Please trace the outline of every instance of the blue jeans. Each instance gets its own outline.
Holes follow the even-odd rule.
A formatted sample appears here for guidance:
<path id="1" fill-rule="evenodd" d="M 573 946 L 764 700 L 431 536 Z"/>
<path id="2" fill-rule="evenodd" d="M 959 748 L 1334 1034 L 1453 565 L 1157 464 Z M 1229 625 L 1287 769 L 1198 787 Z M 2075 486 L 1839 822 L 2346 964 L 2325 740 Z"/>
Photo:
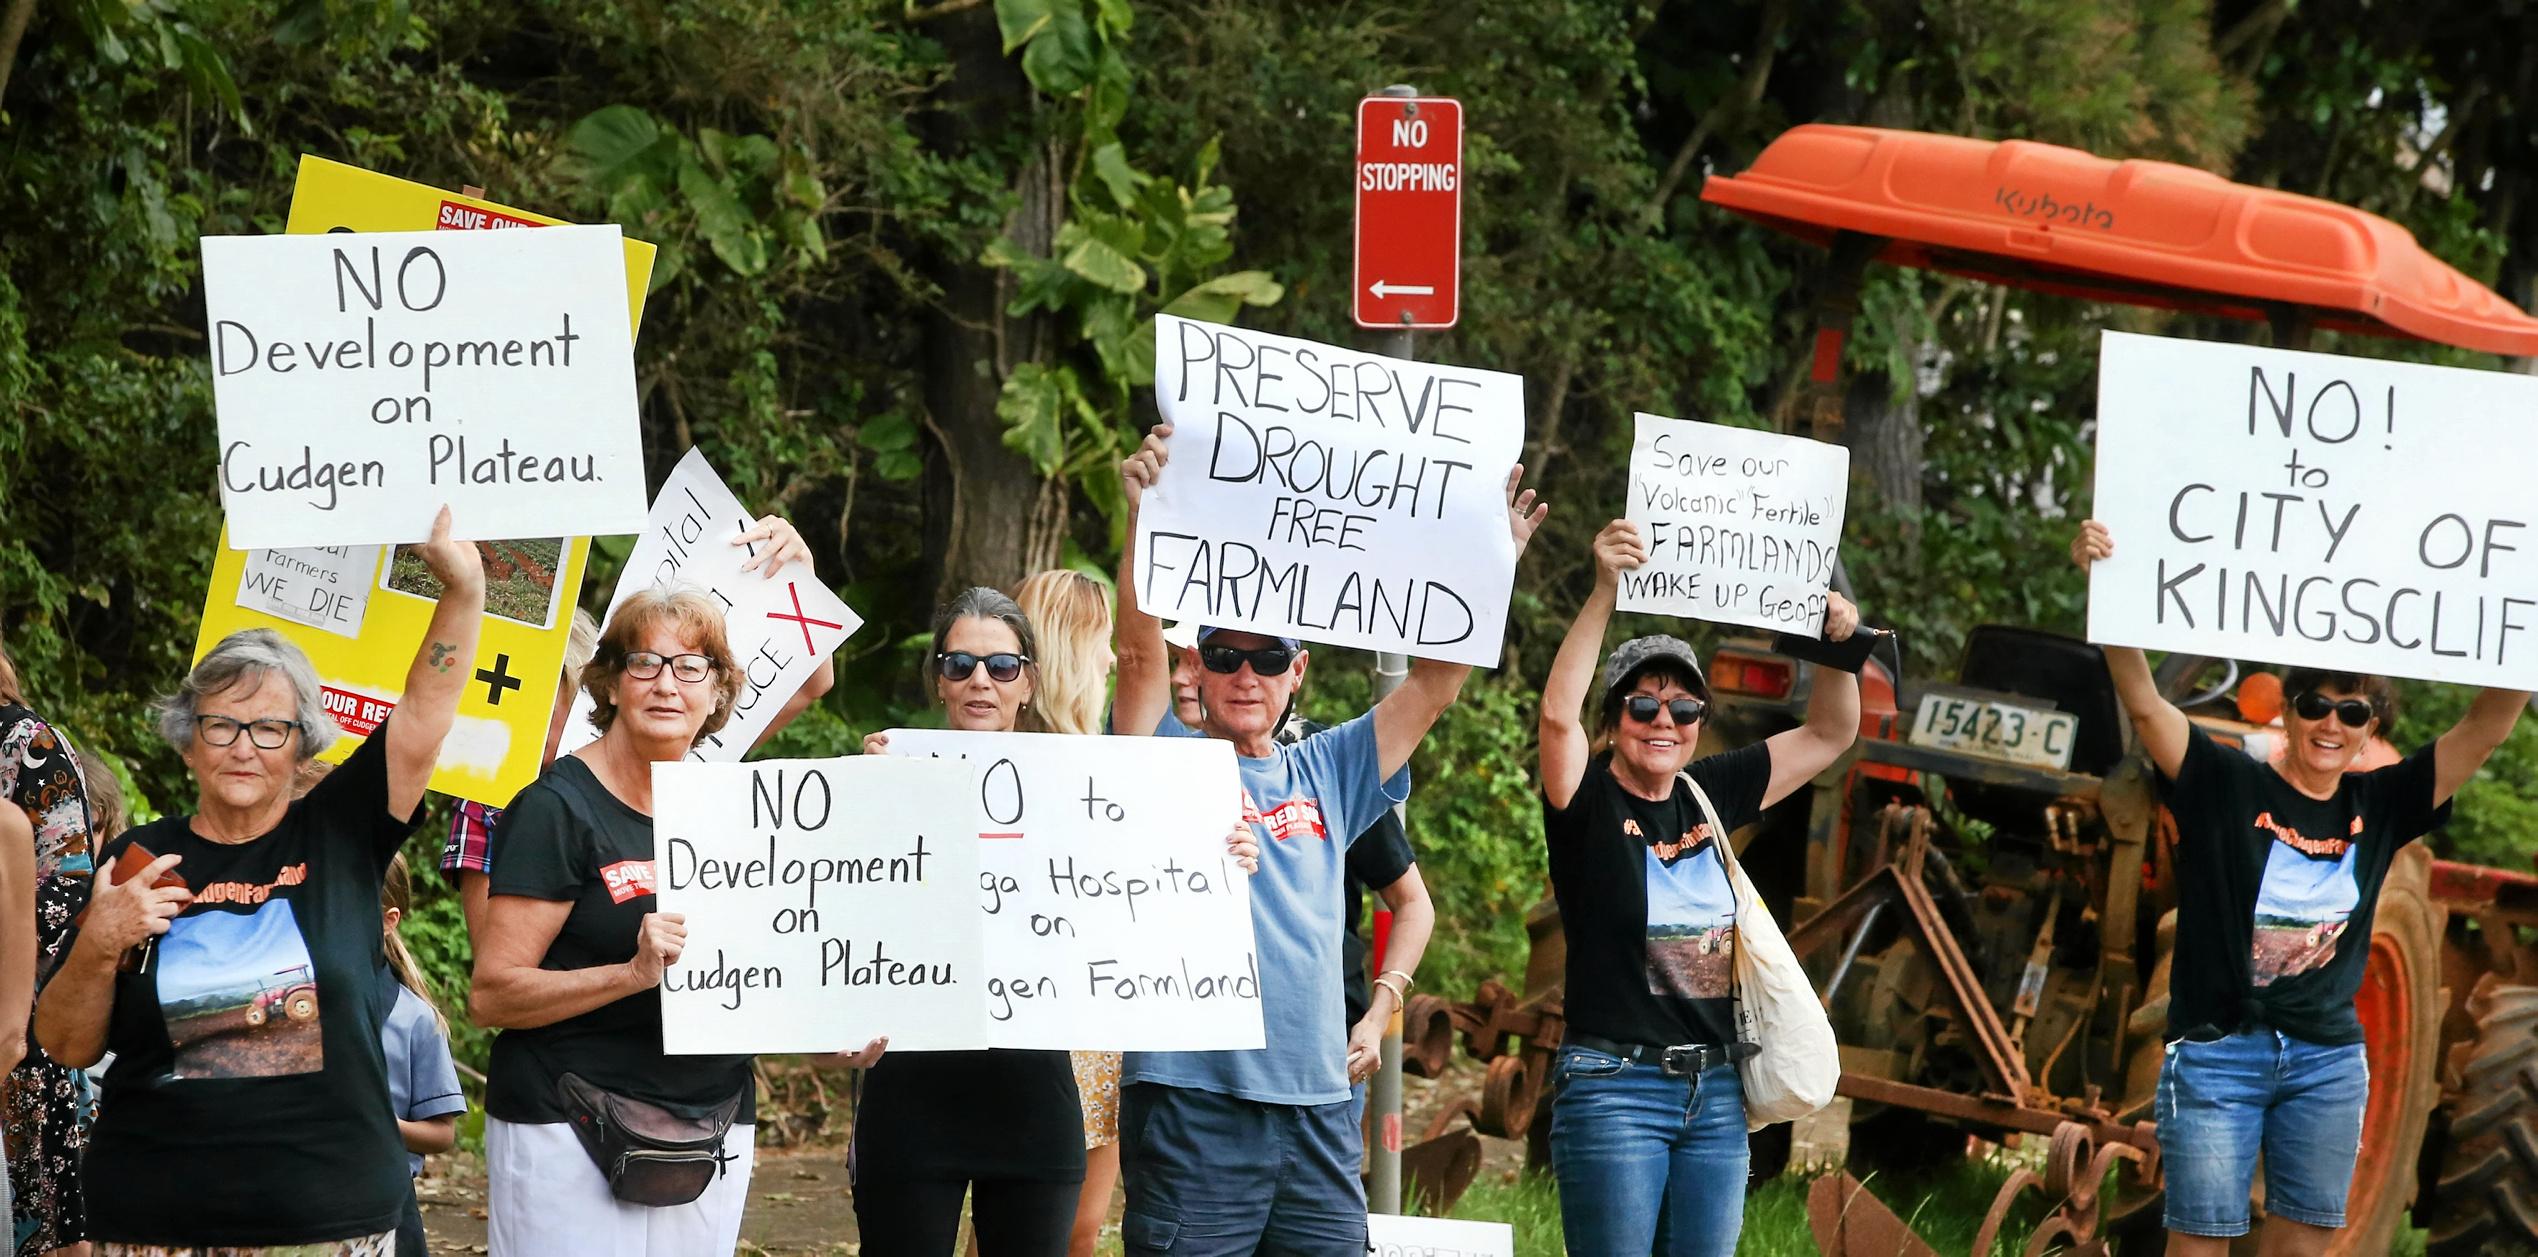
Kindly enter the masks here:
<path id="1" fill-rule="evenodd" d="M 2257 1154 L 2263 1152 L 2268 1214 L 2320 1227 L 2340 1228 L 2358 1152 L 2368 1091 L 2368 1068 L 2363 1044 L 2320 1045 L 2265 1028 L 2209 1041 L 2181 1040 L 2168 1044 L 2157 1090 L 2155 1118 L 2166 1173 L 2165 1224 L 2170 1231 L 2206 1237 L 2234 1237 L 2248 1232 L 2250 1190 Z"/>
<path id="2" fill-rule="evenodd" d="M 1126 1195 L 1122 1246 L 1133 1257 L 1247 1257 L 1251 1254 L 1310 1254 L 1316 1257 L 1365 1257 L 1367 1250 L 1366 1200 L 1359 1174 L 1364 1151 L 1354 1100 L 1316 1106 L 1276 1105 L 1207 1091 L 1135 1082 L 1121 1089 L 1120 1156 Z"/>
<path id="3" fill-rule="evenodd" d="M 1564 1047 L 1557 1056 L 1550 1140 L 1567 1250 L 1576 1257 L 1733 1257 L 1741 1228 L 1749 1157 L 1741 1082 L 1733 1065 L 1715 1065 L 1695 1078 L 1666 1075 L 1660 1068 L 1577 1047 Z"/>

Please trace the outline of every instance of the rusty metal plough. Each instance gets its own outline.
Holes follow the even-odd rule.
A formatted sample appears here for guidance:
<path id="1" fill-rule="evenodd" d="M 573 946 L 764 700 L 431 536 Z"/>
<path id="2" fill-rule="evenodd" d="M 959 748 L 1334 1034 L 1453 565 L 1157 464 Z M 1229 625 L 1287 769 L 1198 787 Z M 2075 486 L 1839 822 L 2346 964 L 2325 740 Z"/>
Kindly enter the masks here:
<path id="1" fill-rule="evenodd" d="M 2098 1142 L 2087 1126 L 2069 1121 L 2053 1131 L 2042 1173 L 2020 1166 L 1996 1193 L 1970 1249 L 1971 1257 L 1989 1257 L 2014 1205 L 2032 1191 L 2048 1203 L 2049 1212 L 2030 1235 L 2022 1251 L 2028 1257 L 2059 1251 L 2078 1257 L 2106 1257 L 2111 1248 L 2102 1233 L 2101 1188 L 2118 1159 L 2131 1162 L 2131 1172 L 2140 1180 L 2155 1182 L 2159 1173 L 2158 1154 L 2121 1141 Z M 1831 1257 L 1935 1257 L 1937 1252 L 1852 1176 L 1840 1172 L 1816 1181 L 1808 1195 L 1809 1226 L 1822 1252 Z"/>

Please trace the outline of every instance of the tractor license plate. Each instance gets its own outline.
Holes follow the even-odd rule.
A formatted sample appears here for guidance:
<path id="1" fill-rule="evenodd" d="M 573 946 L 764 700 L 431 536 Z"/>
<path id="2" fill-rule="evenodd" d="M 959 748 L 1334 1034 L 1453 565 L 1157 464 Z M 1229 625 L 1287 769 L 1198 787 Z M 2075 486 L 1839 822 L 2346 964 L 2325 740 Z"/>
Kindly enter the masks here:
<path id="1" fill-rule="evenodd" d="M 1934 692 L 1921 698 L 1910 733 L 1911 744 L 1964 752 L 2018 764 L 2062 770 L 2070 765 L 2077 725 L 2076 715 L 1975 696 Z"/>

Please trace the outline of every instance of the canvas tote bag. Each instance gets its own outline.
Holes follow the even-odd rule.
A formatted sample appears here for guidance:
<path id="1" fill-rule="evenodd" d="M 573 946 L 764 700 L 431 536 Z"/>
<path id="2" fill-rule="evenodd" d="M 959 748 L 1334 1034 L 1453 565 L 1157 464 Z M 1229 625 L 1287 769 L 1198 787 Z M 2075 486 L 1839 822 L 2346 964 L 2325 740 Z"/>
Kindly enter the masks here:
<path id="1" fill-rule="evenodd" d="M 1696 800 L 1727 867 L 1736 902 L 1732 963 L 1735 1023 L 1740 1040 L 1755 1044 L 1758 1052 L 1739 1064 L 1749 1131 L 1813 1114 L 1833 1100 L 1841 1071 L 1837 1042 L 1825 1010 L 1809 978 L 1736 859 L 1729 833 L 1703 789 L 1687 773 L 1678 775 Z"/>

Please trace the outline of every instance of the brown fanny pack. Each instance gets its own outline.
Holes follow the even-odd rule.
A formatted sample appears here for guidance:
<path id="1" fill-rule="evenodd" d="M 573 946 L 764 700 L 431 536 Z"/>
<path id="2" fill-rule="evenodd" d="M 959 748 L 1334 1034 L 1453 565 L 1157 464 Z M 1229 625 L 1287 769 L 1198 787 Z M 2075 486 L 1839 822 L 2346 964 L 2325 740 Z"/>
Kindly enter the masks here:
<path id="1" fill-rule="evenodd" d="M 631 1203 L 655 1207 L 682 1205 L 697 1200 L 731 1160 L 722 1147 L 746 1091 L 698 1116 L 688 1116 L 662 1106 L 599 1088 L 569 1071 L 558 1079 L 557 1094 L 576 1136 L 605 1177 L 615 1198 Z"/>

